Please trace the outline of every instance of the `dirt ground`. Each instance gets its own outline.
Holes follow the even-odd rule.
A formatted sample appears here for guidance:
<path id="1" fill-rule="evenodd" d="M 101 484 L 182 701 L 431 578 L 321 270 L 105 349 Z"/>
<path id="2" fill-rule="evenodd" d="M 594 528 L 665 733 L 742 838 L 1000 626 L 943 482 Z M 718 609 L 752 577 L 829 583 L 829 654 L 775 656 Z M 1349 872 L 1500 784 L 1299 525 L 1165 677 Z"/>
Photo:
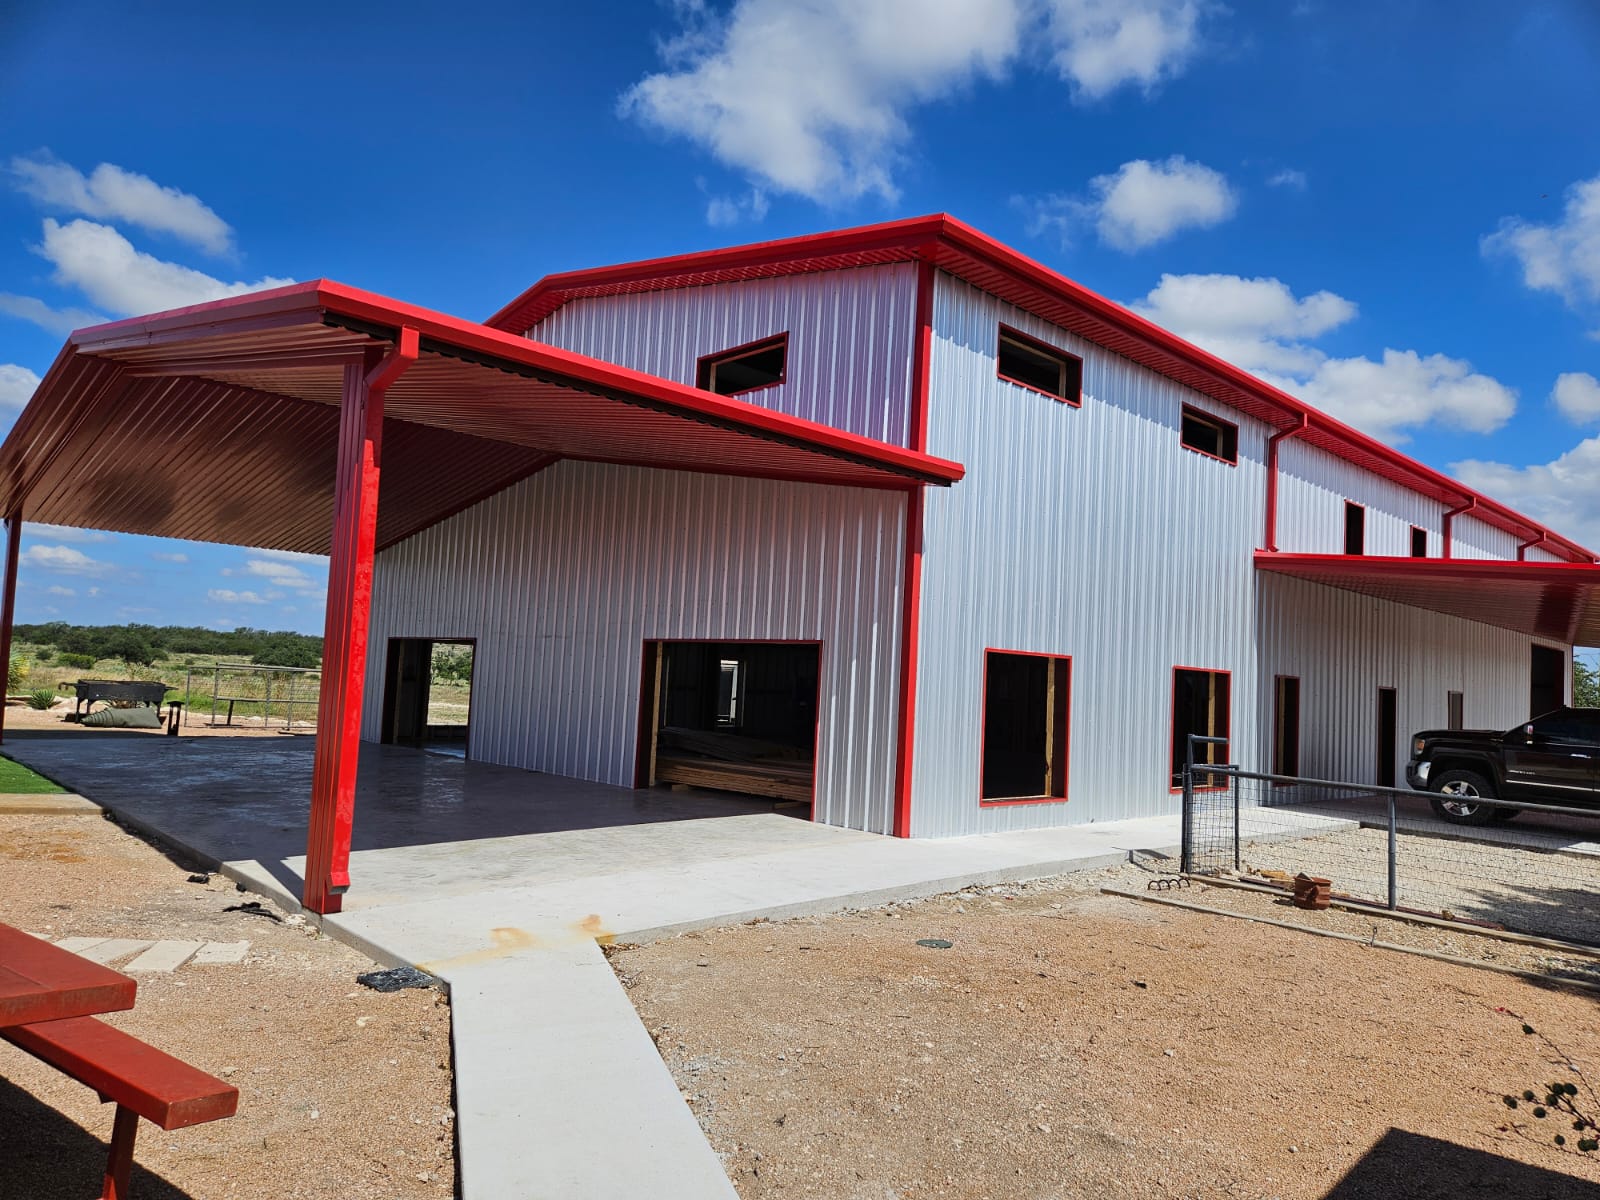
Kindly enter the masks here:
<path id="1" fill-rule="evenodd" d="M 0 921 L 49 937 L 105 936 L 251 942 L 245 961 L 230 965 L 189 964 L 167 975 L 140 975 L 136 1007 L 107 1021 L 237 1085 L 242 1093 L 237 1117 L 168 1133 L 142 1121 L 132 1190 L 139 1200 L 207 1200 L 216 1197 L 421 1199 L 454 1195 L 453 1123 L 449 1008 L 432 989 L 382 994 L 356 985 L 356 974 L 375 968 L 368 959 L 291 921 L 226 909 L 253 901 L 219 876 L 204 884 L 187 882 L 188 870 L 100 816 L 0 817 Z M 112 1114 L 88 1089 L 0 1042 L 0 1196 L 31 1200 L 77 1199 L 97 1193 Z"/>
<path id="2" fill-rule="evenodd" d="M 5 725 L 9 729 L 66 731 L 91 736 L 164 736 L 164 730 L 102 729 L 63 719 L 74 711 L 71 698 L 58 701 L 53 709 L 36 710 L 21 702 L 11 701 L 6 704 Z M 237 715 L 232 726 L 223 724 L 224 713 L 219 711 L 213 727 L 209 709 L 185 714 L 182 736 L 216 736 L 281 737 L 286 736 L 283 716 L 279 715 L 270 719 Z M 295 735 L 315 733 L 314 721 L 301 720 L 297 715 L 292 731 Z M 167 712 L 162 709 L 163 722 Z"/>
<path id="3" fill-rule="evenodd" d="M 1557 1078 L 1580 1079 L 1498 1007 L 1522 1013 L 1595 1077 L 1600 1066 L 1600 1009 L 1593 995 L 1357 944 L 1099 894 L 1101 885 L 1143 890 L 1150 876 L 1132 867 L 1018 887 L 986 889 L 880 910 L 703 932 L 614 953 L 613 964 L 741 1194 L 749 1200 L 867 1200 L 1144 1197 L 1404 1200 L 1409 1197 L 1600 1197 L 1600 1160 L 1550 1145 L 1556 1129 L 1503 1105 L 1501 1096 Z M 949 950 L 916 944 L 927 937 L 951 941 Z"/>

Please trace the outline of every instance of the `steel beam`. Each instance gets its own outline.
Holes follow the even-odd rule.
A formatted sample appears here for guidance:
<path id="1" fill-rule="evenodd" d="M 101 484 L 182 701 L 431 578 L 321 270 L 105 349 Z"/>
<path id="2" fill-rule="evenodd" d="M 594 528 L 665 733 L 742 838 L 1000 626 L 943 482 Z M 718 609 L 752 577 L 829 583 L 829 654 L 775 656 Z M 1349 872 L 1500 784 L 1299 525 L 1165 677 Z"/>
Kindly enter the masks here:
<path id="1" fill-rule="evenodd" d="M 23 530 L 20 507 L 5 518 L 6 538 L 3 591 L 0 595 L 0 660 L 9 668 L 11 657 L 20 542 Z M 4 742 L 4 696 L 0 694 L 0 743 Z"/>

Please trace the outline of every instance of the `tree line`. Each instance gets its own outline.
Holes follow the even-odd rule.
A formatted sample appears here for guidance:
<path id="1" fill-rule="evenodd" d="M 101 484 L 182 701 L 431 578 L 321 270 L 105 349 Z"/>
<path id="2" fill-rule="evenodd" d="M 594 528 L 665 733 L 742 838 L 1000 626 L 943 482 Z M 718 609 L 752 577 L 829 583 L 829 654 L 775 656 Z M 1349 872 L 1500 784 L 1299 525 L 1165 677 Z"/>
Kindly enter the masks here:
<path id="1" fill-rule="evenodd" d="M 192 627 L 139 624 L 84 626 L 55 621 L 42 624 L 19 624 L 14 627 L 15 640 L 52 648 L 59 656 L 79 656 L 96 660 L 116 658 L 143 667 L 179 655 L 198 655 L 247 661 L 260 665 L 313 668 L 320 666 L 323 638 L 298 633 L 239 627 L 231 631 Z"/>

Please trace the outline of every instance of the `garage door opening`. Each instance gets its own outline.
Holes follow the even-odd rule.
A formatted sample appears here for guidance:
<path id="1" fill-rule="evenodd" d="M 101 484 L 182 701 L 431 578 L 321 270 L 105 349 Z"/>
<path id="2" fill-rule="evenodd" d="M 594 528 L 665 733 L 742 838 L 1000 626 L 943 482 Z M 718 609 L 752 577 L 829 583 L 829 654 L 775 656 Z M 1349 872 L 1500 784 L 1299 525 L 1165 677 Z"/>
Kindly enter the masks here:
<path id="1" fill-rule="evenodd" d="M 410 745 L 431 752 L 465 758 L 469 755 L 471 700 L 475 645 L 471 639 L 439 639 L 393 638 L 388 641 L 381 741 L 386 744 Z"/>
<path id="2" fill-rule="evenodd" d="M 816 643 L 768 642 L 655 642 L 645 643 L 637 786 L 682 785 L 769 798 L 784 805 L 811 806 L 814 794 L 820 648 Z"/>

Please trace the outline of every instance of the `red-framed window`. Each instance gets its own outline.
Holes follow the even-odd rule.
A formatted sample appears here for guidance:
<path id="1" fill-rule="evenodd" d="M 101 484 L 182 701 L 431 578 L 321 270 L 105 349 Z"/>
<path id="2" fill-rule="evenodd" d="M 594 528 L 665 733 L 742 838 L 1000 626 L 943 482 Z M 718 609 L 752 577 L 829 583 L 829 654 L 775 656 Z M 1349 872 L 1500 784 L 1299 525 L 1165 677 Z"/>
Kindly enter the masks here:
<path id="1" fill-rule="evenodd" d="M 783 384 L 787 377 L 787 355 L 789 335 L 785 332 L 765 339 L 702 357 L 697 362 L 696 387 L 722 395 L 735 395 Z"/>
<path id="2" fill-rule="evenodd" d="M 985 651 L 980 782 L 980 805 L 991 805 L 1066 801 L 1068 794 L 1070 726 L 1071 657 L 990 649 Z"/>
<path id="3" fill-rule="evenodd" d="M 1428 558 L 1427 533 L 1424 528 L 1413 525 L 1410 530 L 1410 556 L 1414 558 Z"/>
<path id="4" fill-rule="evenodd" d="M 1181 790 L 1183 770 L 1187 760 L 1189 734 L 1226 739 L 1231 738 L 1231 675 L 1230 671 L 1176 666 L 1173 670 L 1171 731 L 1170 786 L 1173 791 Z M 1231 745 L 1225 744 L 1201 744 L 1195 748 L 1195 763 L 1228 763 Z M 1201 775 L 1202 785 L 1207 778 Z"/>
<path id="5" fill-rule="evenodd" d="M 1238 457 L 1238 425 L 1185 404 L 1182 408 L 1180 440 L 1183 447 L 1207 457 L 1213 458 L 1231 465 L 1236 465 Z"/>
<path id="6" fill-rule="evenodd" d="M 1344 551 L 1346 555 L 1359 556 L 1364 555 L 1365 507 L 1352 501 L 1346 501 L 1344 508 Z"/>
<path id="7" fill-rule="evenodd" d="M 1074 407 L 1081 406 L 1082 380 L 1082 359 L 1002 324 L 998 328 L 996 368 L 998 378 L 1047 395 Z"/>

